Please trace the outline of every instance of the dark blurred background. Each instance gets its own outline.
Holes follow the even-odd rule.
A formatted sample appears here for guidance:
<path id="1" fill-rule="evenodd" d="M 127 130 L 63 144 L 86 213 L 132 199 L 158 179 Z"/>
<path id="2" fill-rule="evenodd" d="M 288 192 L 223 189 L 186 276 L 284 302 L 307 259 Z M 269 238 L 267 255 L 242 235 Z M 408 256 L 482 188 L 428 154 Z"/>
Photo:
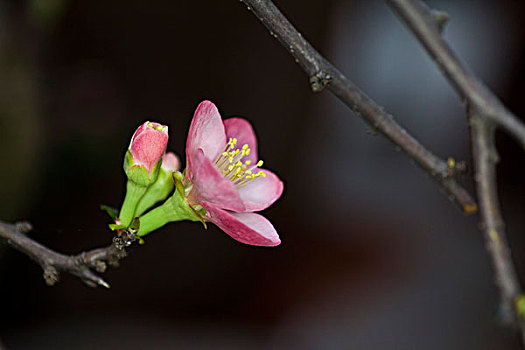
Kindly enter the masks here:
<path id="1" fill-rule="evenodd" d="M 112 234 L 107 229 L 108 217 L 98 209 L 101 203 L 119 206 L 124 194 L 123 156 L 134 129 L 146 119 L 170 125 L 169 149 L 183 156 L 186 134 L 194 109 L 203 98 L 216 102 L 223 116 L 242 115 L 251 121 L 258 135 L 260 158 L 286 182 L 284 196 L 264 213 L 279 231 L 283 243 L 277 248 L 250 247 L 236 242 L 212 225 L 205 231 L 198 223 L 173 223 L 147 237 L 145 246 L 135 246 L 120 267 L 103 274 L 112 286 L 110 290 L 92 289 L 66 273 L 58 285 L 46 288 L 40 267 L 18 252 L 0 245 L 0 338 L 9 349 L 218 349 L 518 349 L 515 334 L 499 325 L 498 297 L 476 217 L 465 217 L 419 168 L 381 136 L 376 136 L 329 92 L 311 93 L 304 72 L 240 1 L 144 1 L 2 0 L 0 8 L 0 220 L 30 219 L 36 229 L 29 235 L 53 249 L 70 254 L 109 244 Z M 429 148 L 442 157 L 470 161 L 467 124 L 460 101 L 411 34 L 382 1 L 315 1 L 283 0 L 276 3 L 310 42 Z M 463 1 L 428 1 L 451 15 L 444 35 L 456 52 L 517 115 L 525 116 L 525 3 L 521 1 Z M 525 155 L 516 142 L 501 133 L 496 136 L 501 158 L 498 170 L 502 207 L 519 274 L 525 277 L 525 183 Z M 464 176 L 465 185 L 472 189 L 468 174 Z"/>

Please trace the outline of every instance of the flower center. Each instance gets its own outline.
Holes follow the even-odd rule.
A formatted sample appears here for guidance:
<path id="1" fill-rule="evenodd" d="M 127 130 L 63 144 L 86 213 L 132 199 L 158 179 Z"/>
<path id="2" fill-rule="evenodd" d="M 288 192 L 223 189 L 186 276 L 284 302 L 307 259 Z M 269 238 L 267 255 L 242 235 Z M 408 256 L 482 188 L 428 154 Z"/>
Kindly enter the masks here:
<path id="1" fill-rule="evenodd" d="M 263 178 L 267 175 L 261 170 L 257 171 L 257 169 L 263 165 L 263 161 L 259 160 L 255 165 L 252 165 L 250 160 L 242 161 L 244 157 L 249 155 L 251 151 L 247 143 L 240 148 L 236 148 L 237 142 L 237 138 L 230 138 L 223 151 L 219 155 L 215 161 L 216 166 L 226 178 L 232 181 L 237 188 L 245 186 L 258 178 Z"/>

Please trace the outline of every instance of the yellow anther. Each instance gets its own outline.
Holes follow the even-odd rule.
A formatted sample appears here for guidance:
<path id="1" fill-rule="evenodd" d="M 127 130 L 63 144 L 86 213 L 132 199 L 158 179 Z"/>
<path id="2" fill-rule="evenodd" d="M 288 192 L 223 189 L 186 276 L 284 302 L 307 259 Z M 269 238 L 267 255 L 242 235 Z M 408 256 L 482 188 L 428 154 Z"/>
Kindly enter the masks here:
<path id="1" fill-rule="evenodd" d="M 224 177 L 232 181 L 237 188 L 240 188 L 249 184 L 256 179 L 260 177 L 266 177 L 266 174 L 260 170 L 253 173 L 254 169 L 263 166 L 263 162 L 261 159 L 254 165 L 252 160 L 248 160 L 242 161 L 244 157 L 250 154 L 251 150 L 248 144 L 244 144 L 241 148 L 235 148 L 238 141 L 236 138 L 230 138 L 225 147 L 224 151 L 220 153 L 215 162 L 217 169 L 222 173 Z"/>
<path id="2" fill-rule="evenodd" d="M 154 130 L 163 132 L 167 130 L 167 126 L 156 124 L 157 123 L 148 122 L 147 124 L 149 127 L 154 129 Z"/>

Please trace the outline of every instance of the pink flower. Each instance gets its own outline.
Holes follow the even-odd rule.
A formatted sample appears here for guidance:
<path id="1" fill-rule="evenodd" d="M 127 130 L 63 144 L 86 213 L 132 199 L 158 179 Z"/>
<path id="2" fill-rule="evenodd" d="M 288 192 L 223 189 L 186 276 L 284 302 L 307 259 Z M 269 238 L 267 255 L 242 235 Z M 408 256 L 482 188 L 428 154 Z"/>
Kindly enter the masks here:
<path id="1" fill-rule="evenodd" d="M 268 170 L 260 168 L 263 162 L 257 160 L 257 143 L 255 134 L 249 122 L 240 118 L 231 118 L 223 121 L 215 105 L 209 101 L 202 101 L 196 109 L 189 131 L 186 147 L 187 166 L 186 179 L 190 180 L 190 191 L 188 197 L 188 203 L 194 206 L 200 204 L 206 211 L 206 220 L 211 221 L 236 240 L 246 244 L 262 246 L 275 246 L 280 244 L 280 239 L 273 225 L 264 217 L 254 212 L 267 208 L 279 198 L 283 191 L 283 183 L 275 174 Z"/>
<path id="2" fill-rule="evenodd" d="M 165 152 L 168 140 L 168 127 L 158 123 L 148 121 L 141 125 L 135 132 L 129 146 L 129 150 L 133 158 L 133 166 L 142 166 L 150 173 L 151 173 L 156 163 L 161 159 Z"/>

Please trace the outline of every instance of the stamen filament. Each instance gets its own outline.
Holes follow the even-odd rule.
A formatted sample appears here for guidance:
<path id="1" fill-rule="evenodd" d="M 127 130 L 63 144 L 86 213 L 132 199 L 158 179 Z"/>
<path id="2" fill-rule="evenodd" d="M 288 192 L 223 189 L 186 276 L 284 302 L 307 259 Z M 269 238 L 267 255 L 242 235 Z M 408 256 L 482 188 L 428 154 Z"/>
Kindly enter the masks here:
<path id="1" fill-rule="evenodd" d="M 251 151 L 248 144 L 244 144 L 241 148 L 234 148 L 237 144 L 237 138 L 230 138 L 228 142 L 225 146 L 223 152 L 220 153 L 214 163 L 223 176 L 233 182 L 236 187 L 239 188 L 245 186 L 260 177 L 265 177 L 266 175 L 262 170 L 255 171 L 263 165 L 263 161 L 259 160 L 256 164 L 248 168 L 252 161 L 247 159 L 243 164 L 242 160 L 245 156 L 249 155 Z"/>

